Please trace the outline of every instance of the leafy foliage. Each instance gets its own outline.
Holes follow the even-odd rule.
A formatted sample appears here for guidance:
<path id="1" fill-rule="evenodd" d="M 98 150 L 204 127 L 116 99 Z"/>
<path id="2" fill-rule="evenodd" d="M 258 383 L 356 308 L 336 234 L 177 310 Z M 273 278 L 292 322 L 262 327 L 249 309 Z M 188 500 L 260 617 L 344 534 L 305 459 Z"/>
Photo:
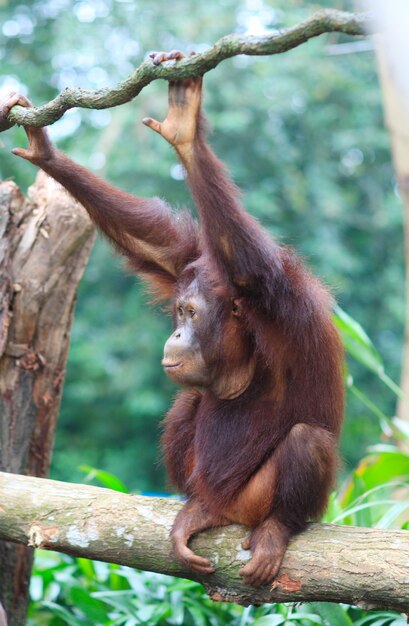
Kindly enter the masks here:
<path id="1" fill-rule="evenodd" d="M 283 604 L 242 607 L 235 604 L 212 602 L 198 583 L 147 572 L 139 572 L 123 567 L 77 559 L 55 554 L 40 552 L 37 557 L 36 568 L 32 581 L 32 598 L 28 626 L 136 626 L 140 624 L 147 626 L 179 625 L 184 626 L 288 626 L 292 625 L 307 626 L 371 626 L 403 626 L 406 622 L 404 617 L 392 612 L 367 612 L 351 607 L 322 602 L 306 603 L 298 606 Z"/>

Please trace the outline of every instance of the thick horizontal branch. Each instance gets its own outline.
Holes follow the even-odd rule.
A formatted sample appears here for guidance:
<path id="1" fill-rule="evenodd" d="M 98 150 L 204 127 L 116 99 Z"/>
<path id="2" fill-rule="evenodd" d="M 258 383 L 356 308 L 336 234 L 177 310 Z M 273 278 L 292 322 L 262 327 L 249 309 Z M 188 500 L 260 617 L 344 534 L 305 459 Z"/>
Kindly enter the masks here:
<path id="1" fill-rule="evenodd" d="M 127 495 L 100 488 L 9 474 L 0 473 L 0 539 L 17 542 L 88 558 L 121 564 L 141 569 L 197 580 L 203 583 L 213 599 L 248 604 L 268 602 L 332 601 L 358 605 L 368 609 L 391 609 L 408 612 L 409 548 L 409 533 L 405 531 L 392 531 L 314 524 L 291 542 L 278 576 L 271 588 L 255 589 L 244 585 L 237 572 L 251 554 L 240 547 L 247 531 L 242 527 L 232 526 L 202 533 L 191 542 L 195 551 L 210 558 L 216 567 L 216 573 L 204 578 L 175 562 L 170 555 L 169 532 L 176 514 L 182 505 L 178 500 Z"/>
<path id="2" fill-rule="evenodd" d="M 128 102 L 137 96 L 148 84 L 157 79 L 176 80 L 202 75 L 211 70 L 224 60 L 237 55 L 271 55 L 285 52 L 302 44 L 312 38 L 328 32 L 340 32 L 354 36 L 366 34 L 370 27 L 371 21 L 370 15 L 366 13 L 356 14 L 329 9 L 325 9 L 317 12 L 308 19 L 291 28 L 279 30 L 271 34 L 260 36 L 226 35 L 204 52 L 177 62 L 171 61 L 155 67 L 150 60 L 144 62 L 126 79 L 111 89 L 107 88 L 92 91 L 79 88 L 66 88 L 54 99 L 45 105 L 27 110 L 22 107 L 13 107 L 8 119 L 15 124 L 39 127 L 49 125 L 60 119 L 67 110 L 76 107 L 99 109 L 114 107 Z"/>

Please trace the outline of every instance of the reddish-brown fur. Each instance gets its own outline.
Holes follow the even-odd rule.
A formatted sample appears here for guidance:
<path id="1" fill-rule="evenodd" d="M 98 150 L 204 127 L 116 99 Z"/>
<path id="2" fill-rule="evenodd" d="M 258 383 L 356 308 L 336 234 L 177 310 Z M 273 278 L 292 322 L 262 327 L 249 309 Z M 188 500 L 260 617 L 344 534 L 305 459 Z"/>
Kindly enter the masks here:
<path id="1" fill-rule="evenodd" d="M 331 299 L 324 287 L 310 274 L 291 250 L 277 244 L 241 206 L 237 189 L 209 147 L 198 124 L 189 156 L 175 145 L 184 163 L 200 218 L 200 233 L 189 213 L 174 215 L 162 201 L 136 198 L 115 189 L 53 149 L 43 130 L 27 129 L 30 140 L 29 150 L 15 150 L 18 155 L 31 160 L 65 186 L 86 208 L 97 225 L 129 260 L 133 269 L 150 280 L 159 298 L 165 299 L 182 294 L 193 284 L 206 304 L 206 316 L 197 327 L 203 358 L 211 367 L 217 382 L 202 391 L 191 389 L 180 393 L 165 420 L 162 442 L 169 476 L 173 484 L 190 499 L 177 517 L 171 536 L 177 558 L 203 574 L 213 571 L 209 561 L 192 553 L 187 544 L 192 535 L 210 526 L 238 522 L 254 529 L 245 547 L 251 547 L 254 557 L 240 572 L 249 584 L 267 583 L 277 572 L 290 535 L 302 529 L 308 520 L 319 516 L 324 510 L 336 470 L 336 442 L 339 435 L 343 411 L 342 348 L 331 318 Z M 200 80 L 171 85 L 171 107 L 189 107 L 189 89 L 198 89 Z M 224 381 L 236 381 L 246 382 L 237 397 L 223 395 Z M 5 120 L 10 106 L 6 103 L 0 113 Z M 178 89 L 184 96 L 178 101 Z"/>

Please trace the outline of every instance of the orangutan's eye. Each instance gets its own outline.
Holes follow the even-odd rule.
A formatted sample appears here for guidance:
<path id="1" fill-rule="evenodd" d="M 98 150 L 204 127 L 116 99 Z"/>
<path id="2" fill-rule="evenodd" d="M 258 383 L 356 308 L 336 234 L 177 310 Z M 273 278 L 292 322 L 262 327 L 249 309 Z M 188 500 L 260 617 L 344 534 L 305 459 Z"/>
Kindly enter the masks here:
<path id="1" fill-rule="evenodd" d="M 177 308 L 177 312 L 180 318 L 181 317 L 182 317 L 184 313 L 183 308 L 182 306 L 178 306 Z"/>
<path id="2" fill-rule="evenodd" d="M 191 318 L 194 318 L 196 315 L 196 311 L 193 309 L 189 309 L 188 311 Z"/>

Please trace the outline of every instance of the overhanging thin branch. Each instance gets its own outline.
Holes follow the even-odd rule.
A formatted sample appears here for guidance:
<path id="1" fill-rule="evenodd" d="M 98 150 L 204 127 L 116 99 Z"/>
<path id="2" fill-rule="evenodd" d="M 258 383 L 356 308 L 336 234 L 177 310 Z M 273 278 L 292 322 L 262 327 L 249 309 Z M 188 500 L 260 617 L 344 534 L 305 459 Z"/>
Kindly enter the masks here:
<path id="1" fill-rule="evenodd" d="M 332 601 L 358 605 L 368 609 L 390 609 L 409 612 L 407 585 L 409 578 L 409 532 L 315 524 L 291 542 L 278 576 L 272 587 L 257 589 L 245 586 L 237 572 L 249 556 L 249 552 L 240 548 L 247 531 L 242 526 L 231 526 L 202 533 L 192 541 L 195 552 L 210 557 L 217 571 L 209 577 L 203 578 L 175 562 L 170 555 L 169 532 L 176 514 L 182 505 L 178 500 L 127 495 L 100 488 L 9 474 L 0 473 L 0 539 L 27 544 L 83 557 L 110 562 L 200 581 L 204 584 L 213 599 L 233 601 L 243 604 L 257 604 L 264 602 Z"/>
<path id="2" fill-rule="evenodd" d="M 354 14 L 330 9 L 324 9 L 314 13 L 311 17 L 295 26 L 262 36 L 248 36 L 232 34 L 225 36 L 204 52 L 177 62 L 171 61 L 155 67 L 150 60 L 145 61 L 127 78 L 112 88 L 99 89 L 94 91 L 77 88 L 66 88 L 54 99 L 43 106 L 26 109 L 22 107 L 13 107 L 8 119 L 15 124 L 38 127 L 50 125 L 62 117 L 66 111 L 74 107 L 93 109 L 111 108 L 128 102 L 137 96 L 151 82 L 158 79 L 177 80 L 202 75 L 211 70 L 224 60 L 240 54 L 253 56 L 271 55 L 285 52 L 302 44 L 310 39 L 329 32 L 339 32 L 354 36 L 364 36 L 371 26 L 371 16 L 367 13 Z"/>

